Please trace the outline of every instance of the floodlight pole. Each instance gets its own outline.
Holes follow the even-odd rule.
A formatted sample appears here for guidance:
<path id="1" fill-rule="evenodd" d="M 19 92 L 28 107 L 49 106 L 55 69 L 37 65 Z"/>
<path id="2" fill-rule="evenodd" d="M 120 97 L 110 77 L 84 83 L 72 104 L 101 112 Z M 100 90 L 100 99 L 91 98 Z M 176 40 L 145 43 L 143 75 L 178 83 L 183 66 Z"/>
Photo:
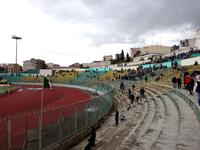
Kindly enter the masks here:
<path id="1" fill-rule="evenodd" d="M 18 72 L 17 69 L 17 48 L 18 46 L 17 41 L 22 39 L 23 38 L 15 35 L 13 35 L 12 38 L 13 39 L 17 40 L 16 41 L 16 58 L 15 63 L 16 67 L 15 65 L 16 71 L 16 76 Z"/>

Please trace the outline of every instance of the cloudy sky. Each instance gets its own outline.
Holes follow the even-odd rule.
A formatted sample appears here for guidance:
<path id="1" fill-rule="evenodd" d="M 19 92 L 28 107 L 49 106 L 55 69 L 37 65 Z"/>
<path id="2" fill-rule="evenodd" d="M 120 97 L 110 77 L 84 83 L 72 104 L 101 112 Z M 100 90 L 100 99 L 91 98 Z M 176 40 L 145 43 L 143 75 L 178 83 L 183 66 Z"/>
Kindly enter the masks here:
<path id="1" fill-rule="evenodd" d="M 54 62 L 66 66 L 76 62 L 90 62 L 96 60 L 101 60 L 104 55 L 110 54 L 114 55 L 116 53 L 121 52 L 121 49 L 128 51 L 130 47 L 145 46 L 145 45 L 156 44 L 170 45 L 175 44 L 181 39 L 187 38 L 195 36 L 196 30 L 200 28 L 200 0 L 0 0 L 0 63 L 15 63 L 15 41 L 11 39 L 11 35 L 17 35 L 24 38 L 18 42 L 18 61 L 21 65 L 23 61 L 32 58 L 38 58 L 43 59 L 47 62 Z"/>

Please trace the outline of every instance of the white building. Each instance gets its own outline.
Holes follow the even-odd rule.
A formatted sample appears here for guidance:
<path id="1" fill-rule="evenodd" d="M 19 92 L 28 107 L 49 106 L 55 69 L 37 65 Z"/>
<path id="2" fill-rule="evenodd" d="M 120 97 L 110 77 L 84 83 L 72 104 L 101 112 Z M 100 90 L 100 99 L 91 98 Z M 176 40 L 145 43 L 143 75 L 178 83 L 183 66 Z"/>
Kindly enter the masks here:
<path id="1" fill-rule="evenodd" d="M 53 70 L 51 69 L 40 69 L 39 72 L 40 75 L 43 76 L 52 76 L 53 72 Z"/>
<path id="2" fill-rule="evenodd" d="M 82 64 L 84 68 L 85 67 L 90 67 L 88 68 L 97 67 L 105 67 L 111 65 L 111 61 L 95 61 L 91 63 L 84 63 Z"/>
<path id="3" fill-rule="evenodd" d="M 109 61 L 113 59 L 112 55 L 105 55 L 107 56 L 103 56 L 103 61 Z"/>

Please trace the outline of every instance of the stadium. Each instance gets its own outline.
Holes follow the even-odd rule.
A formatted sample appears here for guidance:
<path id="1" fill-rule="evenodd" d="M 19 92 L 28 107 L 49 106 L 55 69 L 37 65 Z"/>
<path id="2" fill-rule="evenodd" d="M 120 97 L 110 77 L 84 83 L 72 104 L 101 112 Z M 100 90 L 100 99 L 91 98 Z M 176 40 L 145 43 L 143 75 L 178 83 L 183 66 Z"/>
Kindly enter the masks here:
<path id="1" fill-rule="evenodd" d="M 38 76 L 23 76 L 23 72 L 16 77 L 8 74 L 2 74 L 1 95 L 0 99 L 1 103 L 1 107 L 0 111 L 1 119 L 0 125 L 1 129 L 0 136 L 1 149 L 37 149 L 40 144 L 42 149 L 62 149 L 69 148 L 84 139 L 90 131 L 91 126 L 97 128 L 105 121 L 109 118 L 109 113 L 113 114 L 115 109 L 119 110 L 121 114 L 126 115 L 126 119 L 131 116 L 131 112 L 137 111 L 138 115 L 134 116 L 136 124 L 129 127 L 136 132 L 141 128 L 145 128 L 143 136 L 148 138 L 148 128 L 145 122 L 149 122 L 152 127 L 152 134 L 158 138 L 165 131 L 164 123 L 168 124 L 167 122 L 171 119 L 167 114 L 172 113 L 178 117 L 179 122 L 170 122 L 168 126 L 172 124 L 176 128 L 176 132 L 182 128 L 176 124 L 186 124 L 181 121 L 181 116 L 190 112 L 193 117 L 186 118 L 186 121 L 193 122 L 194 128 L 198 128 L 200 119 L 200 111 L 194 97 L 188 96 L 187 92 L 172 87 L 171 77 L 180 75 L 183 70 L 194 76 L 195 71 L 200 70 L 199 65 L 192 65 L 196 62 L 200 62 L 200 57 L 193 54 L 199 54 L 199 51 L 189 51 L 190 56 L 182 58 L 186 53 L 178 54 L 174 60 L 178 62 L 177 66 L 170 62 L 170 56 L 161 62 L 154 60 L 154 63 L 150 62 L 142 65 L 136 70 L 126 66 L 119 66 L 118 69 L 109 67 L 90 68 L 80 72 L 75 70 L 58 72 L 51 76 L 46 77 Z M 142 98 L 142 102 L 135 105 L 130 112 L 125 110 L 128 104 L 128 89 L 131 89 L 132 84 L 135 84 L 135 91 L 139 92 L 141 87 L 144 87 L 146 92 L 146 98 Z M 120 82 L 124 82 L 126 89 L 122 92 L 118 91 Z M 190 146 L 198 148 L 198 136 Z M 82 149 L 88 143 L 84 143 L 84 146 L 79 144 L 75 149 Z M 183 108 L 188 111 L 183 113 Z M 167 131 L 171 133 L 175 129 Z M 130 133 L 129 136 L 135 136 Z M 155 116 L 159 115 L 160 119 Z M 137 139 L 138 137 L 131 137 Z"/>
<path id="2" fill-rule="evenodd" d="M 1 52 L 0 59 L 0 150 L 200 150 L 200 28 L 200 18 L 199 11 L 200 1 L 190 1 L 186 0 L 176 1 L 171 0 L 163 1 L 154 0 L 144 1 L 131 0 L 125 1 L 117 0 L 111 1 L 103 0 L 99 1 L 85 0 L 66 1 L 26 0 L 19 1 L 13 0 L 0 1 L 0 12 L 1 24 L 0 29 L 1 37 L 0 48 Z"/>

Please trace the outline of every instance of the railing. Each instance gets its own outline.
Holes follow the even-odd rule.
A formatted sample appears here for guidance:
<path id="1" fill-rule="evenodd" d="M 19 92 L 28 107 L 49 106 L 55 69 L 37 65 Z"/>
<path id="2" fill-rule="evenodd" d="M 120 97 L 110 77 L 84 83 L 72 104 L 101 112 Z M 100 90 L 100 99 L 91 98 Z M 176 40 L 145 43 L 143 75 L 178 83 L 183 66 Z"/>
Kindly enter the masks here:
<path id="1" fill-rule="evenodd" d="M 101 94 L 86 101 L 83 101 L 71 104 L 72 105 L 61 106 L 43 111 L 42 127 L 42 131 L 40 133 L 39 127 L 40 111 L 29 112 L 25 113 L 18 114 L 4 118 L 1 118 L 0 123 L 0 150 L 21 149 L 39 149 L 39 143 L 41 142 L 42 149 L 48 149 L 52 147 L 65 141 L 70 141 L 71 139 L 84 132 L 89 128 L 94 125 L 100 120 L 109 112 L 112 107 L 113 103 L 113 87 L 106 85 L 102 84 L 98 84 L 80 83 L 77 82 L 70 85 L 64 84 L 54 84 L 54 86 L 58 86 L 79 88 L 93 92 Z M 22 84 L 33 85 L 33 83 L 17 83 Z M 39 134 L 43 135 L 40 142 L 39 141 Z M 35 83 L 38 85 L 40 83 Z"/>

